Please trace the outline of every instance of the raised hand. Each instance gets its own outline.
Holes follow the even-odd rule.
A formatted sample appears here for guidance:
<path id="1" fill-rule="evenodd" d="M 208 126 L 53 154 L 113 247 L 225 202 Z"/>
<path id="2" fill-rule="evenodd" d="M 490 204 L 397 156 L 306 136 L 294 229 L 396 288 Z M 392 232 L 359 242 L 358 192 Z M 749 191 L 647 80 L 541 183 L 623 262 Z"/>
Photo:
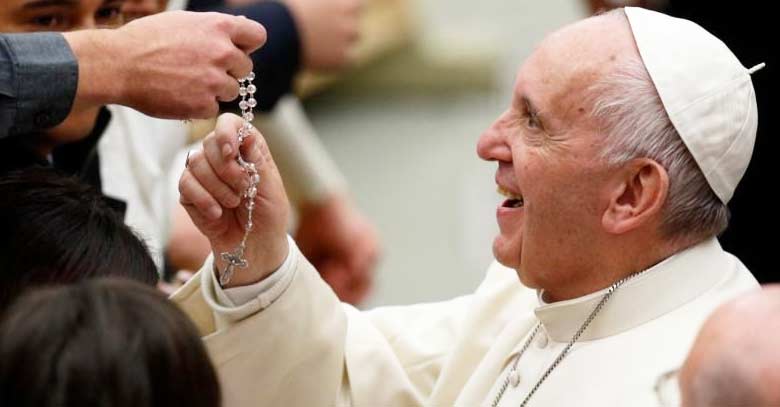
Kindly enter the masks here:
<path id="1" fill-rule="evenodd" d="M 219 117 L 215 130 L 204 139 L 202 150 L 192 153 L 179 183 L 180 201 L 198 228 L 210 241 L 217 270 L 225 270 L 227 265 L 221 257 L 221 253 L 233 251 L 241 241 L 247 221 L 247 209 L 240 196 L 249 184 L 249 177 L 236 161 L 240 147 L 241 155 L 247 162 L 254 163 L 261 177 L 254 200 L 255 204 L 252 219 L 254 226 L 246 242 L 245 257 L 249 264 L 249 268 L 237 270 L 227 287 L 250 284 L 262 280 L 280 266 L 288 252 L 286 230 L 289 214 L 289 205 L 279 173 L 264 139 L 255 129 L 239 148 L 237 138 L 238 129 L 243 125 L 243 119 L 233 114 L 224 114 Z"/>

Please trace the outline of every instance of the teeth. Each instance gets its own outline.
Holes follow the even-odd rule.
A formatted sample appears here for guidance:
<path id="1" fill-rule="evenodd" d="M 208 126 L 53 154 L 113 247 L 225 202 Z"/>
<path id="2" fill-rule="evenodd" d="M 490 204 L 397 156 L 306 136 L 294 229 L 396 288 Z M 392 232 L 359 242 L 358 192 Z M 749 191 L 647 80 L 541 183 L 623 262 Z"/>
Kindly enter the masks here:
<path id="1" fill-rule="evenodd" d="M 497 188 L 497 192 L 503 196 L 504 196 L 510 199 L 519 200 L 522 204 L 523 198 L 524 197 L 520 194 L 515 194 L 507 190 L 501 186 L 499 185 Z"/>

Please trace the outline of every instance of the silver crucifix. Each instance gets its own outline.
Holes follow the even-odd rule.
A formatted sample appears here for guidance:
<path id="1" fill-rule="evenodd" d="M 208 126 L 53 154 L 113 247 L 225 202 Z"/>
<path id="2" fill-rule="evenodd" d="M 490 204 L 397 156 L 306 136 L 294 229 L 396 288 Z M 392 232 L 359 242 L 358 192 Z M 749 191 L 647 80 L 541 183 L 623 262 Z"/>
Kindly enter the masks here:
<path id="1" fill-rule="evenodd" d="M 223 286 L 227 284 L 230 280 L 233 274 L 236 267 L 245 268 L 248 266 L 248 262 L 243 257 L 243 251 L 241 246 L 232 252 L 225 252 L 221 254 L 222 259 L 227 263 L 226 269 L 223 272 L 220 277 L 220 284 Z"/>

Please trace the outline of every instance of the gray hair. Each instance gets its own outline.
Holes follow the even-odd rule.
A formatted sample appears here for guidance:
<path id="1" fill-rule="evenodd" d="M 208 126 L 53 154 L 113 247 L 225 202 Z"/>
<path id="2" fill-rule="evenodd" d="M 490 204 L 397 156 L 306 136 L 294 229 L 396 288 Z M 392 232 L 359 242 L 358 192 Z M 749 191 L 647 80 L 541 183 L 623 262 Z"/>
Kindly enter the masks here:
<path id="1" fill-rule="evenodd" d="M 674 240 L 698 240 L 718 235 L 727 227 L 729 219 L 729 209 L 715 194 L 666 113 L 659 95 L 646 68 L 637 55 L 622 62 L 614 70 L 590 87 L 589 91 L 593 105 L 592 116 L 597 120 L 604 135 L 602 157 L 609 165 L 621 165 L 635 158 L 645 157 L 654 160 L 666 169 L 670 182 L 669 193 L 662 213 L 661 232 L 667 238 Z M 603 17 L 622 17 L 628 25 L 623 9 L 618 9 L 603 15 Z"/>

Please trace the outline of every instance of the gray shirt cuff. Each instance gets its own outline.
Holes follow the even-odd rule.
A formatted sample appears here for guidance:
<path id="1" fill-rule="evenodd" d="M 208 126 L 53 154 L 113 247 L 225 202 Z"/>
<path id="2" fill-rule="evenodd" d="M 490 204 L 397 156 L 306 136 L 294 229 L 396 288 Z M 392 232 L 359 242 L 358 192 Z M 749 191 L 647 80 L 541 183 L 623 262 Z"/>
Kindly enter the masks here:
<path id="1" fill-rule="evenodd" d="M 68 116 L 75 98 L 78 84 L 78 64 L 76 58 L 64 37 L 58 33 L 31 33 L 27 34 L 4 34 L 0 36 L 0 137 L 20 135 L 52 127 L 60 123 Z"/>

